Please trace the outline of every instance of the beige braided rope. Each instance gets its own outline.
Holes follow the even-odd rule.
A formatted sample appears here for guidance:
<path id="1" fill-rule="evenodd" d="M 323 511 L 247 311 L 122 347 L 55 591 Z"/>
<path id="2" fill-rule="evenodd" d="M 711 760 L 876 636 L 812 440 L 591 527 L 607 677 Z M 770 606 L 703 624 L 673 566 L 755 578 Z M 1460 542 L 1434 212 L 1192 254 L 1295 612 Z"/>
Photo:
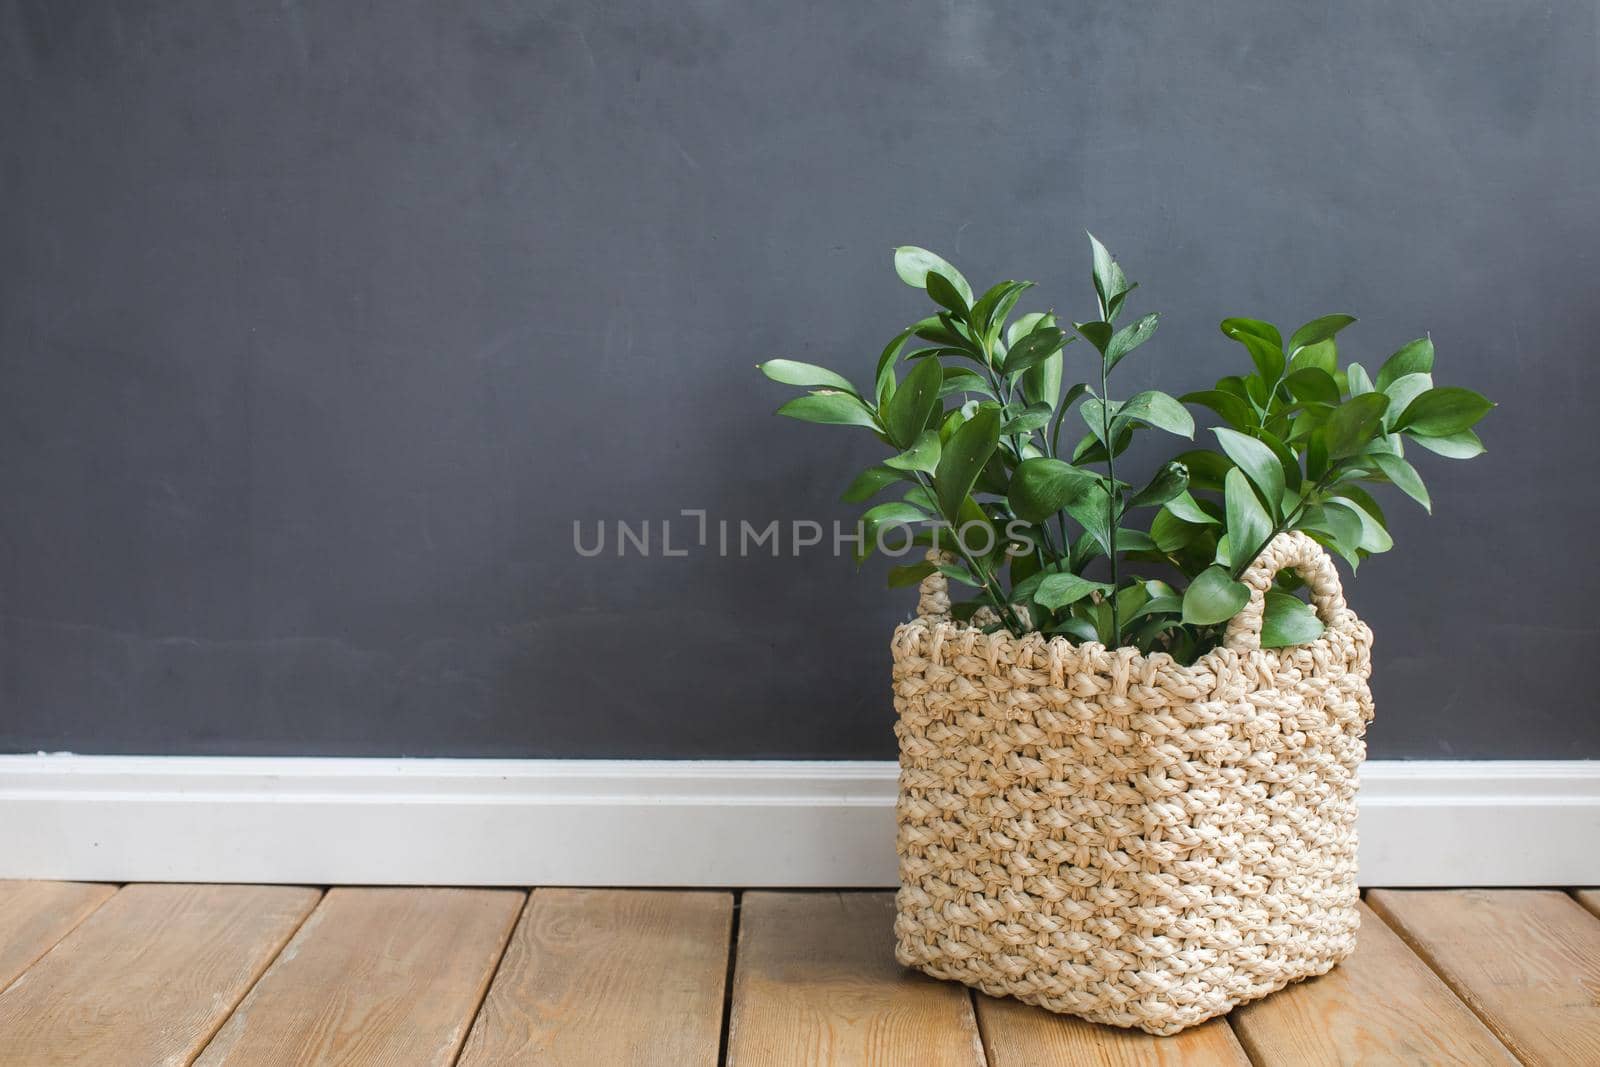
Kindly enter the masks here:
<path id="1" fill-rule="evenodd" d="M 898 628 L 893 641 L 897 734 L 901 747 L 897 958 L 932 975 L 1097 1021 L 1171 1034 L 1332 966 L 1353 951 L 1357 914 L 1355 799 L 1365 726 L 1371 718 L 1369 629 L 1345 606 L 1336 571 L 1321 548 L 1302 533 L 1279 534 L 1242 577 L 1253 593 L 1220 647 L 1185 667 L 1168 656 L 1001 632 L 988 635 L 950 620 L 942 575 L 924 581 L 919 618 Z M 1284 567 L 1302 574 L 1327 629 L 1318 640 L 1286 650 L 1258 648 L 1264 592 Z"/>

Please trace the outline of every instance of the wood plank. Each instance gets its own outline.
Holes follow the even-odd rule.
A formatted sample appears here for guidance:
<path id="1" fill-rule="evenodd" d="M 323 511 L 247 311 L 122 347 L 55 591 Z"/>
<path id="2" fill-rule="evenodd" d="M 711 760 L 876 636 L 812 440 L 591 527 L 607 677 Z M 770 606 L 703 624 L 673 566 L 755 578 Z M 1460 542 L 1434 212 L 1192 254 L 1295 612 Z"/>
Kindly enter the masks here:
<path id="1" fill-rule="evenodd" d="M 0 995 L 0 1063 L 41 1067 L 45 1065 L 186 1064 L 199 1051 L 312 910 L 321 893 L 311 888 L 287 887 L 144 884 L 123 887 Z"/>
<path id="2" fill-rule="evenodd" d="M 750 893 L 743 896 L 728 1044 L 729 1067 L 775 1067 L 779 1065 L 857 1064 L 875 1067 L 972 1067 L 984 1061 L 968 990 L 959 984 L 936 981 L 901 967 L 893 955 L 894 897 L 887 893 Z"/>
<path id="3" fill-rule="evenodd" d="M 1515 1064 L 1515 1060 L 1462 1002 L 1439 979 L 1378 916 L 1363 904 L 1356 952 L 1328 974 L 1299 983 L 1236 1010 L 1230 1017 L 1235 1032 L 1257 1067 L 1303 1067 L 1395 1064 L 1438 1065 Z"/>
<path id="4" fill-rule="evenodd" d="M 733 911 L 733 895 L 723 892 L 541 889 L 534 890 L 460 1059 L 463 1067 L 532 1063 L 557 1067 L 589 1067 L 596 1064 L 678 1067 L 717 1064 Z"/>
<path id="5" fill-rule="evenodd" d="M 319 907 L 208 1046 L 199 1065 L 314 1064 L 453 1064 L 502 954 L 525 897 L 520 891 L 498 890 L 382 888 L 336 888 L 329 891 Z"/>
<path id="6" fill-rule="evenodd" d="M 1565 893 L 1553 890 L 1376 890 L 1371 895 L 1372 904 L 1520 1058 L 1529 1063 L 1600 1064 L 1600 921 Z"/>
<path id="7" fill-rule="evenodd" d="M 103 884 L 35 881 L 0 881 L 0 991 L 5 988 L 117 891 L 116 886 Z"/>
<path id="8" fill-rule="evenodd" d="M 1093 1023 L 1076 1017 L 1055 1014 L 1010 998 L 993 998 L 978 994 L 976 998 L 977 1016 L 989 1067 L 1055 1067 L 1060 1064 L 1117 1067 L 1247 1067 L 1251 1063 L 1225 1020 L 1218 1018 L 1168 1037 Z"/>

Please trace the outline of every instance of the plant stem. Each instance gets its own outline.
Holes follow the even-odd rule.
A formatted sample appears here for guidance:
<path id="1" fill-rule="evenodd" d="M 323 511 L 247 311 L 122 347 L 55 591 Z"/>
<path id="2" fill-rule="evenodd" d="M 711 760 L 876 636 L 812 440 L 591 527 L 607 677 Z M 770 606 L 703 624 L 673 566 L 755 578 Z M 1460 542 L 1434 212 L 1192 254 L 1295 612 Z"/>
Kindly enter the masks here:
<path id="1" fill-rule="evenodd" d="M 1114 449 L 1111 438 L 1110 421 L 1110 401 L 1108 393 L 1108 364 L 1102 353 L 1101 395 L 1102 427 L 1102 442 L 1105 448 L 1108 478 L 1107 501 L 1108 552 L 1110 561 L 1112 593 L 1110 597 L 1114 639 L 1120 644 L 1121 635 L 1120 618 L 1116 594 L 1119 587 L 1119 571 L 1117 543 L 1117 527 L 1118 523 L 1117 506 L 1119 495 L 1114 466 Z"/>
<path id="2" fill-rule="evenodd" d="M 1071 544 L 1064 511 L 1057 511 L 1056 518 L 1063 546 L 1059 553 L 1051 546 L 1051 554 L 1067 562 L 1070 570 L 1070 558 Z M 1042 453 L 1052 459 L 1058 458 L 1052 427 L 1048 423 L 1037 431 L 1040 437 Z M 1063 415 L 1059 410 L 1055 416 L 1055 428 L 1057 432 Z M 1048 517 L 1041 526 L 1044 531 L 1049 545 Z M 1058 396 L 1058 408 L 1060 407 Z"/>

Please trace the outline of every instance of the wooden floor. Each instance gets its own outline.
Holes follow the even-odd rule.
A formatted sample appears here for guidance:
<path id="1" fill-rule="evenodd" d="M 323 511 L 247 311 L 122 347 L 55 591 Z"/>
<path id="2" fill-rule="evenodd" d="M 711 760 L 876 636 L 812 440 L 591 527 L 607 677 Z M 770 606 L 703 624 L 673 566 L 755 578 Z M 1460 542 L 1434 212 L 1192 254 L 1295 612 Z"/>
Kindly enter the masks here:
<path id="1" fill-rule="evenodd" d="M 713 1065 L 841 1064 L 1021 1067 L 1061 1064 L 1276 1065 L 1362 1064 L 1600 1064 L 1600 893 L 1590 890 L 1373 890 L 1367 896 L 1358 952 L 1338 969 L 1175 1037 L 1160 1038 L 1098 1026 L 912 975 L 891 959 L 892 894 L 872 892 L 408 889 L 0 882 L 0 1065 L 130 1067 L 158 1064 L 410 1064 Z"/>

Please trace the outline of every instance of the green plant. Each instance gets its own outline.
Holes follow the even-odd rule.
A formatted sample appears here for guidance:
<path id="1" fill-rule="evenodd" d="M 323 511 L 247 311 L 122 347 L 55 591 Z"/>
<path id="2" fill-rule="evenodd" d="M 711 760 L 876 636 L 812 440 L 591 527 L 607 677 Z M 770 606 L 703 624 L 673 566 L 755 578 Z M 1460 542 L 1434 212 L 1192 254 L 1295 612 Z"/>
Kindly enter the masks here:
<path id="1" fill-rule="evenodd" d="M 894 452 L 857 476 L 843 498 L 861 504 L 894 487 L 902 498 L 866 509 L 858 562 L 871 553 L 888 526 L 915 526 L 911 543 L 940 550 L 940 561 L 892 567 L 890 585 L 911 585 L 936 569 L 977 593 L 952 608 L 960 618 L 992 610 L 990 626 L 1170 652 L 1185 663 L 1213 646 L 1249 595 L 1239 576 L 1277 532 L 1301 529 L 1355 568 L 1363 558 L 1392 548 L 1383 510 L 1362 485 L 1390 485 L 1431 510 L 1423 480 L 1405 456 L 1407 441 L 1446 458 L 1467 459 L 1484 451 L 1472 428 L 1494 405 L 1474 391 L 1433 384 L 1434 347 L 1427 337 L 1403 345 L 1371 376 L 1358 362 L 1340 365 L 1335 336 L 1356 320 L 1347 315 L 1322 316 L 1284 338 L 1275 326 L 1255 319 L 1225 318 L 1221 332 L 1247 349 L 1254 370 L 1178 398 L 1150 389 L 1119 401 L 1112 397 L 1112 371 L 1157 332 L 1157 314 L 1119 324 L 1134 288 L 1113 256 L 1091 235 L 1096 317 L 1062 326 L 1052 310 L 1011 316 L 1032 282 L 1001 281 L 978 296 L 958 270 L 940 256 L 913 246 L 895 250 L 895 267 L 903 282 L 925 291 L 939 309 L 900 332 L 881 352 L 870 391 L 823 367 L 778 358 L 759 365 L 769 379 L 809 389 L 777 413 L 809 422 L 866 427 Z M 1188 448 L 1141 483 L 1126 481 L 1118 462 L 1139 432 L 1150 430 L 1193 439 L 1196 425 L 1185 404 L 1206 408 L 1221 421 L 1210 430 L 1217 447 Z M 1285 575 L 1267 598 L 1262 645 L 1277 648 L 1315 639 L 1322 625 Z M 1087 341 L 1089 380 L 1063 388 L 1070 342 Z M 1086 428 L 1063 448 L 1062 432 L 1073 410 Z"/>

